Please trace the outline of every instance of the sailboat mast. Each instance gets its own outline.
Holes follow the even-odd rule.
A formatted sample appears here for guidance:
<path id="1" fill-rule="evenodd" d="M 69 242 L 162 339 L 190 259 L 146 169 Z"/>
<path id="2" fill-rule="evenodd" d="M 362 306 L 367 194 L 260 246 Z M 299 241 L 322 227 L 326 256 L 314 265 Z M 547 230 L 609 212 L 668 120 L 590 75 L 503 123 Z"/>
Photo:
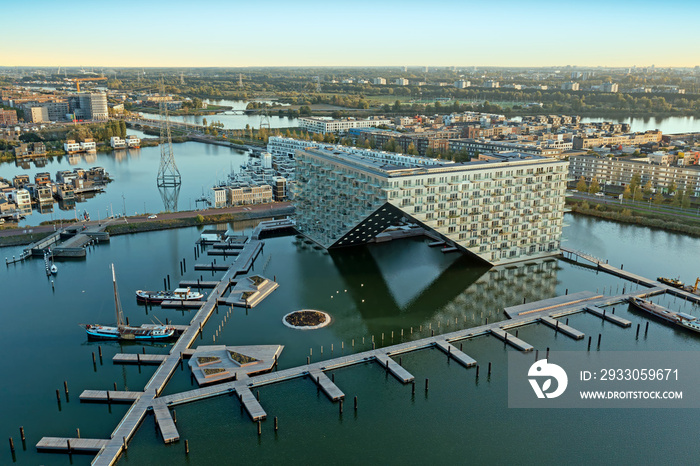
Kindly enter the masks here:
<path id="1" fill-rule="evenodd" d="M 123 318 L 118 295 L 115 272 L 113 263 L 111 264 L 113 279 L 114 296 L 115 304 L 115 310 L 118 328 L 121 328 L 123 325 Z"/>

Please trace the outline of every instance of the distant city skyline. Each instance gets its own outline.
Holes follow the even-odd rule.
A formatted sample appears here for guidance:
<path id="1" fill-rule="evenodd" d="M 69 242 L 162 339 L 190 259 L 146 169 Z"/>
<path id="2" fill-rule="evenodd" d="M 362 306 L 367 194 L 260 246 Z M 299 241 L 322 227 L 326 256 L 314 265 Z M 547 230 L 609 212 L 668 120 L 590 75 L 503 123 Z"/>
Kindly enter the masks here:
<path id="1" fill-rule="evenodd" d="M 29 3 L 12 2 L 3 6 L 3 31 L 6 38 L 0 52 L 0 66 L 188 67 L 341 66 L 482 66 L 541 67 L 545 66 L 662 67 L 692 67 L 700 65 L 698 53 L 689 53 L 700 40 L 698 28 L 678 26 L 678 18 L 700 17 L 700 2 L 673 0 L 660 5 L 644 0 L 637 2 L 626 0 L 613 3 L 594 0 L 584 4 L 562 4 L 547 0 L 526 3 L 507 0 L 490 6 L 482 2 L 439 1 L 430 3 L 411 1 L 328 3 L 315 0 L 297 3 L 268 0 L 238 4 L 223 1 L 187 2 L 181 0 L 144 2 L 125 0 L 116 6 L 78 0 L 69 3 L 39 0 Z"/>

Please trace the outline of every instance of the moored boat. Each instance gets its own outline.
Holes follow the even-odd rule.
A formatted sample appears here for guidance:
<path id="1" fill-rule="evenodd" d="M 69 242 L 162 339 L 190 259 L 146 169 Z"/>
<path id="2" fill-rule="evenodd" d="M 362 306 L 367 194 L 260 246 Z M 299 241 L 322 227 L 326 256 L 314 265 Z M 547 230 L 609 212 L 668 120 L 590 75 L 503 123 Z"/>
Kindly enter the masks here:
<path id="1" fill-rule="evenodd" d="M 165 300 L 174 301 L 195 301 L 200 300 L 204 297 L 204 293 L 193 291 L 188 287 L 184 288 L 178 288 L 172 291 L 152 291 L 136 290 L 136 297 L 138 302 L 145 302 L 158 304 Z"/>
<path id="2" fill-rule="evenodd" d="M 649 313 L 665 321 L 679 326 L 700 334 L 700 321 L 694 316 L 685 313 L 672 311 L 648 301 L 638 298 L 632 297 L 628 301 L 639 309 Z"/>
<path id="3" fill-rule="evenodd" d="M 685 287 L 684 283 L 677 279 L 662 277 L 658 277 L 657 280 L 658 281 L 664 284 L 674 287 L 682 289 Z"/>
<path id="4" fill-rule="evenodd" d="M 165 340 L 175 336 L 175 330 L 172 326 L 145 324 L 138 327 L 129 326 L 125 324 L 117 287 L 113 263 L 111 264 L 114 290 L 115 310 L 117 322 L 117 326 L 108 326 L 97 324 L 85 324 L 84 327 L 89 339 L 106 340 L 121 340 L 144 341 Z"/>

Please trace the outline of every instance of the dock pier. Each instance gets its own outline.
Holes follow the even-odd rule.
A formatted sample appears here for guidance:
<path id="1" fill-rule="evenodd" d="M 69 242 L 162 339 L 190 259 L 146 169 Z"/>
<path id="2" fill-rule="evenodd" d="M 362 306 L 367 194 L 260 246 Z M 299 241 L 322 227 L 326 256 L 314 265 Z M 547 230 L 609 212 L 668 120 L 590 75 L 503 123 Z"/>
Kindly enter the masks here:
<path id="1" fill-rule="evenodd" d="M 180 437 L 170 410 L 177 405 L 234 393 L 254 423 L 266 418 L 267 414 L 252 390 L 256 388 L 297 378 L 309 376 L 332 402 L 342 402 L 346 394 L 328 376 L 326 372 L 358 364 L 377 363 L 404 385 L 415 381 L 415 377 L 393 359 L 398 355 L 424 349 L 436 348 L 466 368 L 478 368 L 477 361 L 461 351 L 455 343 L 483 336 L 493 336 L 523 352 L 533 352 L 533 346 L 509 333 L 520 327 L 535 323 L 542 323 L 578 341 L 584 339 L 585 334 L 561 322 L 563 317 L 588 312 L 627 328 L 631 325 L 627 320 L 602 310 L 607 306 L 626 302 L 630 296 L 651 296 L 663 293 L 693 295 L 681 290 L 670 290 L 662 284 L 618 269 L 613 273 L 608 265 L 590 256 L 579 256 L 593 261 L 599 269 L 643 285 L 647 289 L 610 296 L 589 292 L 576 293 L 505 308 L 506 320 L 351 354 L 285 369 L 209 385 L 165 396 L 160 395 L 183 358 L 193 355 L 192 346 L 223 295 L 235 284 L 236 275 L 248 273 L 263 247 L 262 242 L 255 238 L 245 243 L 231 265 L 216 265 L 226 272 L 218 282 L 207 282 L 213 288 L 207 300 L 202 303 L 189 325 L 179 327 L 180 337 L 167 355 L 118 354 L 113 357 L 114 364 L 158 364 L 158 368 L 141 392 L 86 390 L 80 396 L 81 401 L 131 403 L 130 408 L 115 429 L 109 439 L 83 439 L 44 437 L 36 446 L 37 450 L 71 452 L 84 451 L 97 453 L 92 465 L 114 465 L 147 414 L 152 412 L 165 443 L 177 442 Z M 577 255 L 582 253 L 562 248 L 565 253 Z"/>

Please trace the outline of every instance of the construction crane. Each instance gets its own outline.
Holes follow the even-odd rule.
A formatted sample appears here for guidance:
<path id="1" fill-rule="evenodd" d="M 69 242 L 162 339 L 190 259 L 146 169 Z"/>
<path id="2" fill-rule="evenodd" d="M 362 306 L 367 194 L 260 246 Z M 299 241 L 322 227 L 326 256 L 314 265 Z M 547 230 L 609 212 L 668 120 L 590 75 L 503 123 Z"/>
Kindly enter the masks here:
<path id="1" fill-rule="evenodd" d="M 80 92 L 80 82 L 85 81 L 98 81 L 105 80 L 106 82 L 107 78 L 105 77 L 96 77 L 92 78 L 69 78 L 65 80 L 72 82 L 75 82 L 77 87 L 77 92 Z"/>

